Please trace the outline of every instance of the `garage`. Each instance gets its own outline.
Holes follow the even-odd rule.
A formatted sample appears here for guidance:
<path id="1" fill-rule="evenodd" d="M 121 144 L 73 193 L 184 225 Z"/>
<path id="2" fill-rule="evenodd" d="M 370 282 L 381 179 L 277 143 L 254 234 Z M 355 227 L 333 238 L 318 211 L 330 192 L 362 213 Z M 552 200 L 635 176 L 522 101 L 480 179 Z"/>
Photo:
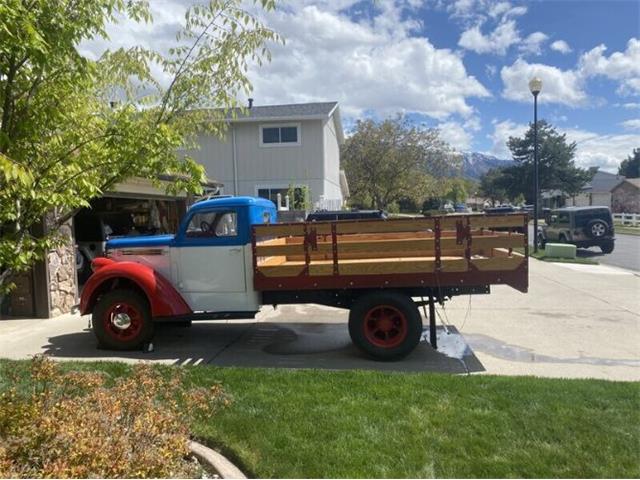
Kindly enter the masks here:
<path id="1" fill-rule="evenodd" d="M 179 222 L 188 207 L 195 199 L 185 194 L 167 195 L 165 186 L 174 180 L 168 176 L 161 179 L 160 184 L 139 178 L 134 178 L 116 186 L 113 191 L 90 202 L 90 207 L 79 211 L 69 223 L 60 228 L 60 232 L 67 240 L 65 244 L 50 252 L 45 260 L 38 262 L 30 271 L 15 277 L 16 288 L 10 295 L 0 296 L 0 318 L 48 318 L 70 312 L 78 301 L 78 295 L 91 272 L 90 265 L 92 259 L 103 254 L 107 238 L 121 236 L 173 233 L 177 230 Z M 204 195 L 217 195 L 223 184 L 212 181 L 204 184 Z"/>

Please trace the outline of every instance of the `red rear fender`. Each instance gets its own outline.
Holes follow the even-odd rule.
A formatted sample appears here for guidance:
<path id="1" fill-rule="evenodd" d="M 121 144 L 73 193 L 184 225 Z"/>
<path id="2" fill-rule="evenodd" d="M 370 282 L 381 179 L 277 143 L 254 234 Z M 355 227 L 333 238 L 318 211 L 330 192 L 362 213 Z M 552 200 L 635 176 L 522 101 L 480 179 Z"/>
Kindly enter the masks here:
<path id="1" fill-rule="evenodd" d="M 80 310 L 82 315 L 91 313 L 100 294 L 113 288 L 118 288 L 118 284 L 135 284 L 147 296 L 153 317 L 177 316 L 190 314 L 192 311 L 180 294 L 166 278 L 148 266 L 133 262 L 117 262 L 104 258 L 100 258 L 93 261 L 94 272 L 88 280 L 83 289 L 81 297 Z"/>

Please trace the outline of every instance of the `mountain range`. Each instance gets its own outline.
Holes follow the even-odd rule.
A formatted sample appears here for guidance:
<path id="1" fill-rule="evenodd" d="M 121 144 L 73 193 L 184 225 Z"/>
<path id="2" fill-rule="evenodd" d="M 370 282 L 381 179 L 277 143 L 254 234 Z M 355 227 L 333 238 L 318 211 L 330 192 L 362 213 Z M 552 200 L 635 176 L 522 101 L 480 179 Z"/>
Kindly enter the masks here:
<path id="1" fill-rule="evenodd" d="M 509 166 L 513 164 L 513 160 L 500 159 L 494 156 L 476 152 L 463 152 L 463 160 L 462 173 L 465 178 L 478 181 L 482 175 L 492 168 L 505 167 Z"/>

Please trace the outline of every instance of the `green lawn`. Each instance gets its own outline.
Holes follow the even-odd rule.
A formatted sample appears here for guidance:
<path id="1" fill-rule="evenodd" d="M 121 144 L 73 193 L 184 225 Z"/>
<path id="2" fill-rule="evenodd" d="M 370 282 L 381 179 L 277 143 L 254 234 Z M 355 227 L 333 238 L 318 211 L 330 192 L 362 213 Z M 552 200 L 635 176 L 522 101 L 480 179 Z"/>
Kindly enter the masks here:
<path id="1" fill-rule="evenodd" d="M 188 378 L 196 384 L 207 385 L 220 381 L 233 397 L 233 405 L 195 428 L 195 434 L 203 442 L 221 450 L 251 476 L 269 477 L 640 477 L 640 384 L 591 380 L 565 380 L 524 377 L 458 376 L 435 374 L 408 374 L 349 371 L 344 372 L 303 370 L 190 367 Z M 72 363 L 67 368 L 100 369 L 115 375 L 123 375 L 129 367 L 113 363 Z M 24 371 L 28 363 L 0 361 L 0 389 L 6 386 L 6 371 Z M 158 367 L 170 373 L 172 367 Z"/>
<path id="2" fill-rule="evenodd" d="M 615 223 L 615 233 L 625 234 L 632 235 L 640 235 L 640 227 L 625 226 L 625 225 Z"/>

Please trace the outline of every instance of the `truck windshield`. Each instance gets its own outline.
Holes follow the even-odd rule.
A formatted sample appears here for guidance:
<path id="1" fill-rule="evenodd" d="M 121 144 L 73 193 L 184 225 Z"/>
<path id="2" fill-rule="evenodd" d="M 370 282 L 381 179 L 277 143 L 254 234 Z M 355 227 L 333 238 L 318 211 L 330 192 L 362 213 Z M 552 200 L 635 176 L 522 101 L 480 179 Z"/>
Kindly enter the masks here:
<path id="1" fill-rule="evenodd" d="M 189 224 L 185 233 L 188 238 L 220 237 L 237 236 L 237 213 L 232 211 L 220 212 L 222 211 L 207 211 L 194 214 Z"/>

